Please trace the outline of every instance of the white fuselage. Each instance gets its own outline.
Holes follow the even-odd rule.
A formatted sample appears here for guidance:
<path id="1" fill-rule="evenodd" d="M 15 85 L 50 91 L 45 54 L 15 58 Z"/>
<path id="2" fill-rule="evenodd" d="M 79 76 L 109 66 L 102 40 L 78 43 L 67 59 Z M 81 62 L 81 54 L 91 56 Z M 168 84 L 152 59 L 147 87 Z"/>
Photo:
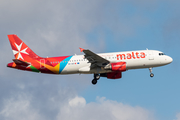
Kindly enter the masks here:
<path id="1" fill-rule="evenodd" d="M 122 62 L 126 62 L 126 68 L 127 70 L 132 69 L 149 68 L 161 66 L 166 65 L 172 62 L 172 58 L 168 56 L 163 54 L 161 51 L 151 50 L 142 50 L 138 51 L 133 51 L 121 52 L 105 53 L 97 54 L 100 56 L 110 61 L 110 63 Z M 86 74 L 97 73 L 103 73 L 112 72 L 109 70 L 104 70 L 100 68 L 96 67 L 96 69 L 91 68 L 91 63 L 89 63 L 87 59 L 84 59 L 84 55 L 75 55 L 68 61 L 66 61 L 64 62 L 68 62 L 65 68 L 64 69 L 60 74 L 69 74 L 82 73 Z"/>

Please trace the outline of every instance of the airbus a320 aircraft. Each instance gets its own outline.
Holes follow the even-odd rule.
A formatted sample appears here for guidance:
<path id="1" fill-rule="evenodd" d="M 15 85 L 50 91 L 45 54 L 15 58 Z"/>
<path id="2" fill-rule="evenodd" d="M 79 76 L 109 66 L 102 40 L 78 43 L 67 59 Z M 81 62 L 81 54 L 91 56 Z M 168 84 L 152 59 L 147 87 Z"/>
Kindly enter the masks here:
<path id="1" fill-rule="evenodd" d="M 7 67 L 23 70 L 36 72 L 40 73 L 57 74 L 94 74 L 94 79 L 92 80 L 92 84 L 96 84 L 100 77 L 106 77 L 109 79 L 118 79 L 122 77 L 122 72 L 132 69 L 149 68 L 150 73 L 150 77 L 153 77 L 154 75 L 152 72 L 152 68 L 161 66 L 166 65 L 172 62 L 173 60 L 172 58 L 164 54 L 163 52 L 155 50 L 142 50 L 136 51 L 118 52 L 108 53 L 96 54 L 89 50 L 80 48 L 81 52 L 84 52 L 85 55 L 59 56 L 61 57 L 50 57 L 48 58 L 40 57 L 33 52 L 17 35 L 8 35 L 9 40 L 15 57 L 12 62 L 7 65 Z"/>

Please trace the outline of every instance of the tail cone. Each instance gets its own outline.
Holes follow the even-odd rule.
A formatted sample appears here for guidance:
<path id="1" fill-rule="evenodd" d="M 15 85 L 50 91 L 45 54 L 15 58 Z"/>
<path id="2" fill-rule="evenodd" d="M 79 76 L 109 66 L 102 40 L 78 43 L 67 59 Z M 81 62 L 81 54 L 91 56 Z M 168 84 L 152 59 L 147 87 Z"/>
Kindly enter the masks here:
<path id="1" fill-rule="evenodd" d="M 13 67 L 13 61 L 12 63 L 8 63 L 7 66 L 8 67 Z"/>

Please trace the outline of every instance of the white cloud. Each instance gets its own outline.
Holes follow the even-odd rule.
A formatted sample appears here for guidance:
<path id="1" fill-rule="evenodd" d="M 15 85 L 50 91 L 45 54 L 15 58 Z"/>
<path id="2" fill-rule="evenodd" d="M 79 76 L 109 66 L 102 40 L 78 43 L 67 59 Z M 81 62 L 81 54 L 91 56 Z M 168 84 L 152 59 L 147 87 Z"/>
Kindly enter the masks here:
<path id="1" fill-rule="evenodd" d="M 69 102 L 69 106 L 74 107 L 84 107 L 86 104 L 86 100 L 82 97 L 80 97 L 76 96 L 76 97 L 70 100 Z"/>
<path id="2" fill-rule="evenodd" d="M 115 101 L 107 100 L 104 98 L 97 98 L 97 102 L 86 103 L 86 102 L 85 98 L 77 96 L 73 98 L 69 98 L 69 102 L 66 98 L 66 100 L 56 100 L 56 97 L 51 97 L 50 101 L 46 103 L 46 102 L 42 101 L 44 106 L 51 105 L 48 107 L 49 111 L 40 109 L 37 107 L 38 105 L 35 106 L 31 95 L 22 93 L 18 93 L 18 96 L 16 96 L 6 99 L 4 99 L 3 106 L 0 112 L 0 118 L 4 120 L 8 120 L 15 119 L 22 120 L 26 119 L 27 120 L 44 120 L 53 119 L 50 114 L 53 114 L 54 120 L 85 120 L 83 119 L 90 120 L 111 120 L 143 120 L 154 120 L 154 117 L 153 112 L 138 106 L 134 107 L 126 104 L 120 103 Z"/>
<path id="3" fill-rule="evenodd" d="M 148 110 L 138 106 L 135 106 L 135 107 L 121 103 L 119 103 L 115 101 L 107 100 L 104 98 L 99 98 L 98 97 L 97 102 L 86 103 L 84 98 L 80 97 L 75 97 L 68 103 L 70 104 L 65 104 L 61 109 L 60 107 L 60 111 L 57 117 L 58 120 L 65 120 L 63 119 L 69 120 L 73 119 L 74 120 L 85 120 L 83 119 L 90 120 L 111 120 L 134 120 L 154 120 L 153 112 L 149 111 Z"/>
<path id="4" fill-rule="evenodd" d="M 12 98 L 4 100 L 4 106 L 2 110 L 0 112 L 1 119 L 3 118 L 5 120 L 10 120 L 14 119 L 23 120 L 41 120 L 43 119 L 39 113 L 37 112 L 39 111 L 31 107 L 31 99 L 28 95 L 28 97 L 25 95 L 20 95 L 16 97 L 18 98 L 16 99 L 17 98 Z"/>
<path id="5" fill-rule="evenodd" d="M 176 116 L 177 119 L 174 120 L 180 120 L 180 113 L 177 113 Z"/>

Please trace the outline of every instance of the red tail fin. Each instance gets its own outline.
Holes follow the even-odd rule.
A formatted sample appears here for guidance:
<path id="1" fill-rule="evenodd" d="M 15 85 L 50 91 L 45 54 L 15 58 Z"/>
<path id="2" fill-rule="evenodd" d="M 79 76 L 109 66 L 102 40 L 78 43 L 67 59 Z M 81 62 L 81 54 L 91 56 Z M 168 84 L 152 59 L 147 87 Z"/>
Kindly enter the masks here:
<path id="1" fill-rule="evenodd" d="M 9 40 L 15 57 L 15 59 L 19 59 L 22 60 L 27 61 L 29 57 L 32 58 L 39 58 L 39 56 L 34 53 L 17 35 L 12 34 L 14 35 L 8 35 Z"/>

